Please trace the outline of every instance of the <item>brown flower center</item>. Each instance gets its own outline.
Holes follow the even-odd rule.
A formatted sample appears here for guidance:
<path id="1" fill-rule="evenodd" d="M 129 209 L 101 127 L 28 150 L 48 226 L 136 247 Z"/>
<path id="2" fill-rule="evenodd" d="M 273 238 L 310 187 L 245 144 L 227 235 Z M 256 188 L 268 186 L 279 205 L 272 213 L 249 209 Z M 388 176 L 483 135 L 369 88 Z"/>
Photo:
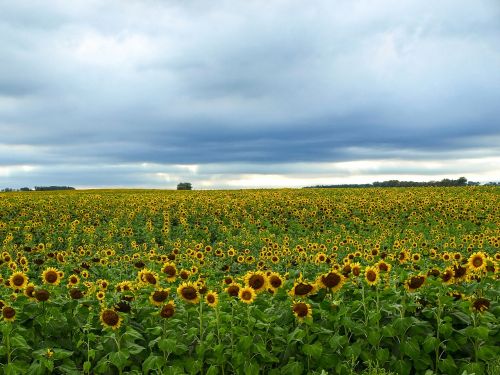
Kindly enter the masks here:
<path id="1" fill-rule="evenodd" d="M 248 283 L 250 287 L 251 287 L 255 290 L 261 289 L 264 286 L 265 282 L 263 276 L 259 275 L 252 275 L 249 279 Z"/>
<path id="2" fill-rule="evenodd" d="M 48 271 L 46 275 L 45 274 L 45 279 L 48 283 L 52 284 L 56 282 L 57 282 L 58 278 L 59 275 L 54 271 Z"/>
<path id="3" fill-rule="evenodd" d="M 3 317 L 6 319 L 11 319 L 15 317 L 16 313 L 15 309 L 11 307 L 7 306 L 8 307 L 4 307 L 2 310 Z"/>
<path id="4" fill-rule="evenodd" d="M 377 276 L 376 272 L 375 272 L 371 270 L 369 270 L 366 275 L 366 279 L 370 282 L 375 282 L 375 281 L 377 277 Z"/>
<path id="5" fill-rule="evenodd" d="M 37 300 L 38 301 L 43 302 L 48 300 L 50 296 L 50 294 L 47 290 L 43 289 L 39 289 L 34 292 L 34 295 Z"/>
<path id="6" fill-rule="evenodd" d="M 295 287 L 295 295 L 302 296 L 304 296 L 311 292 L 313 290 L 313 286 L 308 284 L 300 283 Z"/>
<path id="7" fill-rule="evenodd" d="M 175 311 L 175 307 L 172 304 L 168 304 L 164 306 L 160 312 L 160 316 L 164 318 L 169 318 L 173 316 Z"/>
<path id="8" fill-rule="evenodd" d="M 215 296 L 211 294 L 210 293 L 207 297 L 207 299 L 208 303 L 212 304 L 215 303 Z"/>
<path id="9" fill-rule="evenodd" d="M 176 270 L 174 266 L 169 265 L 165 267 L 164 266 L 163 272 L 166 274 L 170 277 L 172 277 L 176 275 Z"/>
<path id="10" fill-rule="evenodd" d="M 301 302 L 299 303 L 294 304 L 293 308 L 293 312 L 299 317 L 302 318 L 307 316 L 309 309 L 308 311 L 308 307 L 306 303 Z"/>
<path id="11" fill-rule="evenodd" d="M 341 281 L 342 280 L 340 275 L 336 273 L 332 272 L 331 271 L 328 275 L 324 276 L 322 276 L 322 281 L 324 285 L 328 288 L 333 288 L 337 286 Z"/>
<path id="12" fill-rule="evenodd" d="M 102 315 L 102 319 L 103 321 L 106 325 L 114 327 L 115 326 L 119 323 L 119 315 L 115 311 L 110 309 L 106 309 L 103 313 Z"/>
<path id="13" fill-rule="evenodd" d="M 282 281 L 279 276 L 274 275 L 270 277 L 270 284 L 271 284 L 273 288 L 278 288 L 282 285 Z"/>
<path id="14" fill-rule="evenodd" d="M 181 291 L 182 296 L 186 299 L 189 300 L 195 300 L 197 297 L 197 291 L 194 287 L 190 286 L 186 287 L 184 287 Z"/>
<path id="15" fill-rule="evenodd" d="M 169 295 L 168 291 L 155 291 L 153 294 L 152 299 L 156 302 L 161 302 L 165 301 L 168 297 Z"/>
<path id="16" fill-rule="evenodd" d="M 252 293 L 250 291 L 246 290 L 244 291 L 243 291 L 241 296 L 242 300 L 248 301 L 252 299 Z"/>

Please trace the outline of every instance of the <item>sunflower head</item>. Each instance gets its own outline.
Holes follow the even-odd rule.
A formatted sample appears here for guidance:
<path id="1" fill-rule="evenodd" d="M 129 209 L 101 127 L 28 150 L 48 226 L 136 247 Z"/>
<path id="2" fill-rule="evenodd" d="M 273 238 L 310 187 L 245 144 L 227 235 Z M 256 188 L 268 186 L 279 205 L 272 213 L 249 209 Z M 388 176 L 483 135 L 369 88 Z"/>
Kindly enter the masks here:
<path id="1" fill-rule="evenodd" d="M 268 277 L 268 284 L 269 288 L 275 291 L 276 290 L 280 288 L 283 284 L 283 280 L 279 273 L 275 272 L 271 272 Z"/>
<path id="2" fill-rule="evenodd" d="M 373 286 L 371 285 L 376 285 L 379 281 L 379 274 L 378 267 L 372 267 L 368 266 L 365 270 L 365 281 L 366 281 L 368 285 Z"/>
<path id="3" fill-rule="evenodd" d="M 22 272 L 14 272 L 10 277 L 9 279 L 11 288 L 15 289 L 19 289 L 21 290 L 26 288 L 28 284 L 28 277 Z"/>
<path id="4" fill-rule="evenodd" d="M 161 288 L 152 292 L 149 298 L 150 302 L 154 305 L 156 306 L 160 306 L 166 301 L 169 296 L 170 292 L 170 289 Z"/>
<path id="5" fill-rule="evenodd" d="M 162 272 L 166 275 L 167 281 L 171 282 L 175 281 L 177 274 L 177 269 L 175 264 L 171 262 L 168 262 L 164 263 L 162 268 Z"/>
<path id="6" fill-rule="evenodd" d="M 241 288 L 241 286 L 237 283 L 232 282 L 225 290 L 231 297 L 237 297 Z"/>
<path id="7" fill-rule="evenodd" d="M 173 300 L 171 300 L 166 304 L 164 305 L 160 311 L 160 316 L 163 318 L 170 318 L 174 315 L 175 311 L 175 304 Z"/>
<path id="8" fill-rule="evenodd" d="M 474 300 L 471 307 L 474 311 L 479 312 L 483 312 L 489 309 L 490 307 L 490 302 L 488 299 L 480 297 Z"/>
<path id="9" fill-rule="evenodd" d="M 205 302 L 206 302 L 208 306 L 213 307 L 213 308 L 217 306 L 219 301 L 218 293 L 210 290 L 210 291 L 207 292 L 205 296 Z"/>
<path id="10" fill-rule="evenodd" d="M 2 309 L 2 316 L 5 321 L 9 322 L 13 322 L 15 319 L 16 314 L 16 310 L 13 308 L 9 306 L 4 306 Z"/>
<path id="11" fill-rule="evenodd" d="M 39 302 L 43 302 L 47 301 L 50 297 L 50 293 L 47 290 L 43 289 L 36 289 L 34 293 L 34 295 L 35 299 Z"/>
<path id="12" fill-rule="evenodd" d="M 110 328 L 114 330 L 118 329 L 122 323 L 122 319 L 116 311 L 112 309 L 103 309 L 100 314 L 100 321 L 104 328 Z"/>
<path id="13" fill-rule="evenodd" d="M 303 321 L 304 319 L 312 317 L 312 310 L 310 304 L 303 302 L 298 301 L 300 302 L 294 302 L 292 305 L 292 311 L 299 321 Z"/>
<path id="14" fill-rule="evenodd" d="M 326 274 L 324 274 L 319 276 L 317 280 L 317 285 L 318 285 L 322 288 L 324 288 L 329 289 L 333 291 L 337 291 L 342 288 L 343 285 L 345 281 L 345 277 L 340 273 L 337 271 L 333 271 L 333 270 Z"/>
<path id="15" fill-rule="evenodd" d="M 185 282 L 181 284 L 180 284 L 178 288 L 177 289 L 177 294 L 186 302 L 194 304 L 198 303 L 200 299 L 200 296 L 197 288 L 195 284 L 191 282 Z"/>
<path id="16" fill-rule="evenodd" d="M 247 286 L 248 287 L 241 288 L 239 291 L 238 295 L 240 300 L 246 304 L 250 304 L 254 302 L 256 298 L 256 294 L 255 290 L 251 287 Z"/>
<path id="17" fill-rule="evenodd" d="M 244 278 L 245 285 L 253 289 L 257 293 L 264 292 L 267 288 L 268 282 L 267 277 L 265 273 L 261 271 L 251 271 L 246 274 Z"/>
<path id="18" fill-rule="evenodd" d="M 316 291 L 316 284 L 310 283 L 306 281 L 303 281 L 300 279 L 296 281 L 295 282 L 292 288 L 289 292 L 289 296 L 290 295 L 294 297 L 305 297 L 309 295 L 314 294 Z"/>
<path id="19" fill-rule="evenodd" d="M 60 282 L 62 277 L 61 272 L 54 268 L 50 267 L 43 271 L 42 276 L 42 280 L 44 284 L 53 285 L 59 285 Z"/>
<path id="20" fill-rule="evenodd" d="M 474 272 L 478 272 L 482 271 L 486 268 L 487 264 L 487 257 L 485 253 L 483 252 L 476 252 L 469 257 L 468 262 L 469 269 L 473 271 Z"/>
<path id="21" fill-rule="evenodd" d="M 409 292 L 413 292 L 420 288 L 424 283 L 426 279 L 426 276 L 422 275 L 417 275 L 409 278 L 405 283 L 405 287 Z"/>

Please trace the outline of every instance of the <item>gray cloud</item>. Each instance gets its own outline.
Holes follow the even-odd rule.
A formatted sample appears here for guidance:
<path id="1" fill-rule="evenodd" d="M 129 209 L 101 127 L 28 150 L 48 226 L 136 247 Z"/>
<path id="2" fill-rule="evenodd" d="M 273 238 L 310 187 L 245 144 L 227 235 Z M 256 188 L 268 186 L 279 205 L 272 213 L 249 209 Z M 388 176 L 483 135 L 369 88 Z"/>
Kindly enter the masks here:
<path id="1" fill-rule="evenodd" d="M 182 178 L 174 165 L 199 165 L 198 172 L 187 176 L 193 180 L 208 181 L 211 177 L 202 173 L 204 164 L 215 175 L 237 180 L 239 175 L 251 173 L 301 175 L 288 167 L 293 163 L 320 164 L 376 160 L 451 160 L 466 153 L 470 159 L 499 157 L 500 111 L 497 104 L 500 98 L 500 6 L 493 0 L 474 2 L 446 0 L 431 5 L 416 1 L 314 1 L 306 5 L 299 1 L 265 2 L 197 1 L 176 2 L 148 1 L 121 2 L 53 1 L 41 5 L 33 1 L 0 2 L 0 169 L 0 183 L 36 184 L 69 181 L 80 186 L 157 185 L 156 173 Z M 461 173 L 449 163 L 434 170 L 406 165 L 406 169 L 389 168 L 376 172 L 422 175 Z M 145 172 L 134 166 L 151 163 L 172 172 Z M 233 171 L 230 177 L 222 173 L 229 164 Z M 81 172 L 77 179 L 69 172 L 72 168 Z M 34 166 L 23 171 L 19 166 Z"/>

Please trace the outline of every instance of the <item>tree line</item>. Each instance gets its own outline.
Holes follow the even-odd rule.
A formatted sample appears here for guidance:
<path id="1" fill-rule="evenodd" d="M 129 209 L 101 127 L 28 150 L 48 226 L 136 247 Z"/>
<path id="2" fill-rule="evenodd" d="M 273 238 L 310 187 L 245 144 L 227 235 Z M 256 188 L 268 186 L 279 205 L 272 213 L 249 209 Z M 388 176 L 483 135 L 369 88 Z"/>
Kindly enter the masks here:
<path id="1" fill-rule="evenodd" d="M 32 189 L 28 187 L 23 187 L 19 189 L 10 188 L 8 187 L 1 190 L 1 192 L 10 192 L 23 191 L 21 192 L 30 191 L 44 191 L 65 190 L 75 190 L 75 188 L 70 186 L 36 186 Z"/>
<path id="2" fill-rule="evenodd" d="M 361 188 L 384 187 L 442 187 L 465 186 L 478 186 L 481 184 L 479 182 L 467 181 L 467 178 L 461 177 L 457 179 L 448 179 L 446 178 L 439 181 L 427 181 L 423 182 L 409 181 L 389 180 L 381 182 L 374 182 L 370 184 L 345 184 L 323 185 L 309 186 L 305 188 Z M 495 182 L 490 182 L 482 185 L 492 186 L 496 186 L 500 185 L 499 183 Z"/>

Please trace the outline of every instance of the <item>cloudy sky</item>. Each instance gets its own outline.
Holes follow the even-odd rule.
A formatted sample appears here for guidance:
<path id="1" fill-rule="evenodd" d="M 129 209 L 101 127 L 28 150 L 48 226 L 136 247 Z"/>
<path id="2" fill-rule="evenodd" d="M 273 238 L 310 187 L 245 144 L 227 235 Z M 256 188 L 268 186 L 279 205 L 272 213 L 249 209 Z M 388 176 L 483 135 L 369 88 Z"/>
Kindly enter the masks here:
<path id="1" fill-rule="evenodd" d="M 139 187 L 174 188 L 179 181 L 192 181 L 194 188 L 295 187 L 318 184 L 374 182 L 395 178 L 402 180 L 431 180 L 464 176 L 473 181 L 500 181 L 500 2 L 496 0 L 440 0 L 434 1 L 374 0 L 275 1 L 193 0 L 175 1 L 133 0 L 99 1 L 95 0 L 49 1 L 0 0 L 0 186 L 70 185 L 77 187 Z"/>

